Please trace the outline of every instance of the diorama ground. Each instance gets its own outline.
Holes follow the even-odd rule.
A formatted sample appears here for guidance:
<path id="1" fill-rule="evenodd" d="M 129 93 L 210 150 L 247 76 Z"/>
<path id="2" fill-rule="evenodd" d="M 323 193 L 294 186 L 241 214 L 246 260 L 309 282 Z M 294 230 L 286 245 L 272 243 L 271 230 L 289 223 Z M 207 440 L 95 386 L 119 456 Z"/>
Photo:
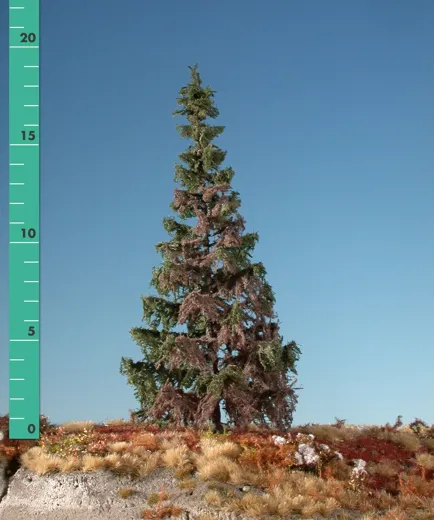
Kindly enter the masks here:
<path id="1" fill-rule="evenodd" d="M 325 518 L 347 520 L 359 519 L 420 520 L 434 519 L 434 428 L 418 419 L 404 426 L 399 417 L 393 426 L 348 426 L 338 419 L 335 425 L 308 424 L 294 427 L 285 433 L 252 425 L 243 430 L 226 428 L 223 434 L 189 428 L 164 428 L 146 423 L 118 420 L 99 425 L 89 421 L 52 425 L 42 416 L 39 441 L 15 441 L 8 438 L 8 416 L 0 417 L 0 465 L 5 472 L 0 481 L 0 519 L 17 520 L 22 518 L 59 519 L 158 519 L 175 517 L 194 520 L 265 518 L 274 520 Z"/>

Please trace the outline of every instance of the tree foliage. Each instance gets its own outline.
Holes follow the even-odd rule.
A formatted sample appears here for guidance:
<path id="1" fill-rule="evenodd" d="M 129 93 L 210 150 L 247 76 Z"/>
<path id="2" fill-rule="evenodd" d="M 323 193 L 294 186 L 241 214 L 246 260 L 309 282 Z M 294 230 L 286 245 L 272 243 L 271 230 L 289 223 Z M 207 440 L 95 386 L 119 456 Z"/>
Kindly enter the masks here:
<path id="1" fill-rule="evenodd" d="M 177 125 L 181 137 L 190 140 L 187 150 L 178 156 L 182 164 L 175 164 L 175 180 L 178 184 L 171 207 L 178 216 L 163 219 L 164 228 L 171 238 L 155 245 L 163 260 L 160 266 L 153 269 L 151 285 L 159 296 L 142 296 L 144 327 L 133 328 L 130 334 L 143 353 L 142 362 L 122 357 L 120 369 L 134 389 L 141 408 L 135 413 L 143 419 L 200 427 L 211 424 L 217 429 L 221 429 L 221 408 L 225 410 L 231 425 L 245 428 L 249 423 L 266 424 L 284 431 L 290 427 L 297 400 L 294 386 L 299 349 L 294 341 L 284 344 L 274 310 L 275 296 L 266 278 L 266 271 L 262 263 L 252 263 L 252 252 L 259 238 L 257 233 L 246 233 L 244 220 L 238 211 L 241 203 L 239 193 L 230 188 L 234 173 L 231 167 L 221 167 L 227 154 L 212 142 L 225 130 L 223 126 L 210 125 L 206 121 L 220 115 L 214 104 L 214 93 L 209 86 L 204 88 L 196 66 L 190 67 L 191 77 L 189 84 L 181 89 L 174 115 L 184 116 L 189 124 Z M 194 218 L 195 225 L 188 224 Z"/>

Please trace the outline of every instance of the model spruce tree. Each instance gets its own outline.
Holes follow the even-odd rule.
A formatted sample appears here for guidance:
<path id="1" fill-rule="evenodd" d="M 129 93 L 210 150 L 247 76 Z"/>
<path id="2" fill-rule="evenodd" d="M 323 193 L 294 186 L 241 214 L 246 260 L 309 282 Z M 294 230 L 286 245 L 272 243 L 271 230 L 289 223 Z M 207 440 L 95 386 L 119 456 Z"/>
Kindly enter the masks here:
<path id="1" fill-rule="evenodd" d="M 191 82 L 181 90 L 177 103 L 181 108 L 173 113 L 187 117 L 188 124 L 176 126 L 181 136 L 192 141 L 187 150 L 178 156 L 185 165 L 175 164 L 175 180 L 183 189 L 176 189 L 171 207 L 178 216 L 163 219 L 164 228 L 172 236 L 171 240 L 155 245 L 163 258 L 162 266 L 153 269 L 152 284 L 159 296 L 143 296 L 143 318 L 148 326 L 131 329 L 130 334 L 143 352 L 143 360 L 136 362 L 128 358 L 121 358 L 121 373 L 128 377 L 128 383 L 134 387 L 141 408 L 134 414 L 143 419 L 199 428 L 210 425 L 220 432 L 222 424 L 221 410 L 225 410 L 230 425 L 244 428 L 250 423 L 266 425 L 286 431 L 291 425 L 297 399 L 294 388 L 296 371 L 295 365 L 301 352 L 295 342 L 283 344 L 273 307 L 275 301 L 272 289 L 266 280 L 266 272 L 262 263 L 251 263 L 252 252 L 258 239 L 258 233 L 244 233 L 245 221 L 238 212 L 241 197 L 230 187 L 234 172 L 230 167 L 221 168 L 227 153 L 211 142 L 224 131 L 224 127 L 206 124 L 207 118 L 215 119 L 219 113 L 213 102 L 214 93 L 209 86 L 204 89 L 196 66 L 191 67 Z"/>

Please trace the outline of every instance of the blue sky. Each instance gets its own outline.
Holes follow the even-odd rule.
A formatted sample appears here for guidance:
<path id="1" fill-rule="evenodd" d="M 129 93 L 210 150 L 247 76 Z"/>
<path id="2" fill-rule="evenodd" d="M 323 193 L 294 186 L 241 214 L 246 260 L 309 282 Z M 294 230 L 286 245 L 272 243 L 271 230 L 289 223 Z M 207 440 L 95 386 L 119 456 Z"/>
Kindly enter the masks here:
<path id="1" fill-rule="evenodd" d="M 261 237 L 253 259 L 264 263 L 276 295 L 276 308 L 285 340 L 299 342 L 302 352 L 298 367 L 301 389 L 294 424 L 334 422 L 335 416 L 357 424 L 384 424 L 401 414 L 406 423 L 417 417 L 434 424 L 432 397 L 434 393 L 434 175 L 434 4 L 431 0 L 303 1 L 175 2 L 83 0 L 50 2 L 42 0 L 41 25 L 41 407 L 53 422 L 84 419 L 99 421 L 127 416 L 137 406 L 133 392 L 119 372 L 120 357 L 140 358 L 140 350 L 129 337 L 129 330 L 142 322 L 140 295 L 148 293 L 152 267 L 161 263 L 153 245 L 167 238 L 160 221 L 172 211 L 174 162 L 187 145 L 174 128 L 182 119 L 172 117 L 179 89 L 189 81 L 188 65 L 198 62 L 203 81 L 213 87 L 225 132 L 216 144 L 228 151 L 226 163 L 236 170 L 233 186 L 240 194 L 248 232 L 257 231 Z M 1 190 L 0 259 L 0 414 L 8 412 L 8 161 L 7 2 L 1 2 L 0 153 Z"/>

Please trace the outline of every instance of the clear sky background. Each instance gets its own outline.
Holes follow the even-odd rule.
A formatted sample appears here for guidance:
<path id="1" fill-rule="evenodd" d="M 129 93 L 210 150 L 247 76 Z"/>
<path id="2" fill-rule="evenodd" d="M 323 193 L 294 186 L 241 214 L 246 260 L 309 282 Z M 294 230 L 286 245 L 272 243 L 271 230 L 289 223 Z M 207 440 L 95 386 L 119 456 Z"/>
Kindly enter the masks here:
<path id="1" fill-rule="evenodd" d="M 129 329 L 142 323 L 140 294 L 148 294 L 152 267 L 161 264 L 153 245 L 168 238 L 160 221 L 172 211 L 174 163 L 189 143 L 178 136 L 175 127 L 183 118 L 172 118 L 180 88 L 190 81 L 188 66 L 198 62 L 203 81 L 217 91 L 218 122 L 227 128 L 216 144 L 228 151 L 226 163 L 236 171 L 233 188 L 240 192 L 248 232 L 258 231 L 260 238 L 253 260 L 263 262 L 276 295 L 276 307 L 285 341 L 296 340 L 303 350 L 298 366 L 300 390 L 294 424 L 334 422 L 336 416 L 357 424 L 385 424 L 401 414 L 406 423 L 417 417 L 434 424 L 434 174 L 434 1 L 428 0 L 230 1 L 64 0 L 41 0 L 41 243 L 41 411 L 56 423 L 69 420 L 123 418 L 138 405 L 119 368 L 121 356 L 140 359 L 140 350 L 129 337 Z M 8 4 L 1 1 L 0 60 L 0 191 L 0 415 L 8 412 Z"/>

